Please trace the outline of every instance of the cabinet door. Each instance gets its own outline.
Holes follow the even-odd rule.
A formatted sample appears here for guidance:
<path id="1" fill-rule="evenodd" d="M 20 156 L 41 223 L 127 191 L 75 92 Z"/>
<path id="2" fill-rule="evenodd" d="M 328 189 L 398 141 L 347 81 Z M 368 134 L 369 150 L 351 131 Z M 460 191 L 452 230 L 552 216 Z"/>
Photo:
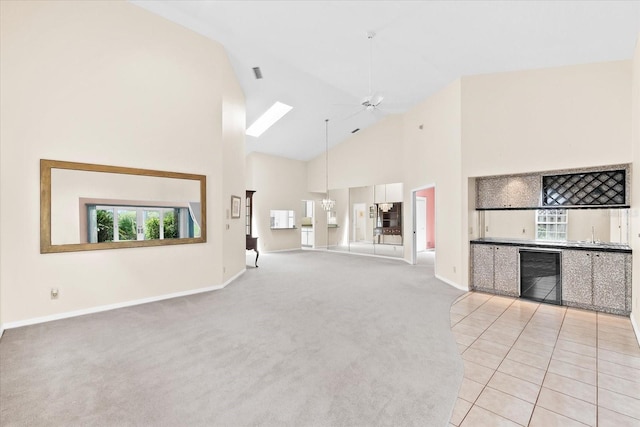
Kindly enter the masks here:
<path id="1" fill-rule="evenodd" d="M 593 276 L 594 304 L 598 307 L 620 310 L 625 310 L 626 306 L 626 276 L 625 272 L 626 254 L 606 252 L 593 252 Z"/>
<path id="2" fill-rule="evenodd" d="M 562 297 L 563 301 L 571 302 L 591 306 L 593 302 L 592 260 L 592 253 L 588 251 L 572 250 L 566 250 L 562 252 Z"/>
<path id="3" fill-rule="evenodd" d="M 508 207 L 521 208 L 539 207 L 541 203 L 541 179 L 540 175 L 524 175 L 526 176 L 509 177 L 507 200 Z"/>
<path id="4" fill-rule="evenodd" d="M 401 202 L 403 199 L 403 183 L 394 183 L 392 184 L 387 184 L 385 189 L 386 193 L 386 201 L 391 202 Z"/>
<path id="5" fill-rule="evenodd" d="M 507 207 L 507 200 L 506 200 L 508 185 L 508 178 L 504 177 L 498 177 L 494 178 L 478 178 L 476 182 L 476 209 L 483 209 L 502 208 Z"/>
<path id="6" fill-rule="evenodd" d="M 504 293 L 515 296 L 519 296 L 518 281 L 518 249 L 514 246 L 505 246 L 497 245 L 495 247 L 494 258 L 494 288 Z"/>
<path id="7" fill-rule="evenodd" d="M 473 251 L 472 280 L 472 286 L 476 289 L 494 289 L 494 246 L 481 244 L 475 244 L 471 246 Z"/>

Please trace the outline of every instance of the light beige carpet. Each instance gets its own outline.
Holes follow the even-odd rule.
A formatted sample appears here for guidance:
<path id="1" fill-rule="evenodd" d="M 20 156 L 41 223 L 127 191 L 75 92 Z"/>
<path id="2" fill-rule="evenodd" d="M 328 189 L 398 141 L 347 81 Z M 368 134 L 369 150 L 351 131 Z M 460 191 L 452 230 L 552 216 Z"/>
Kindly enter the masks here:
<path id="1" fill-rule="evenodd" d="M 433 278 L 433 265 L 410 266 L 401 261 L 313 251 L 261 255 L 259 269 L 252 268 L 223 290 L 26 327 L 7 330 L 0 342 L 0 425 L 111 425 L 304 426 L 447 426 L 462 378 L 462 363 L 450 330 L 449 307 L 461 292 Z"/>

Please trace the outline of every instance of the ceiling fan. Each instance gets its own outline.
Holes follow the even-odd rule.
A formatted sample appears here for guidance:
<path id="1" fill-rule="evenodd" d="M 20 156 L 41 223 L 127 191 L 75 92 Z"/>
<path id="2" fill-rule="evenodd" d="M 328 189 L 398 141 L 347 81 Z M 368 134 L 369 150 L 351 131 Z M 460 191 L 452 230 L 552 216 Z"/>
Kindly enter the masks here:
<path id="1" fill-rule="evenodd" d="M 370 56 L 369 79 L 369 94 L 362 100 L 361 105 L 368 111 L 372 111 L 376 109 L 380 104 L 384 98 L 383 94 L 377 93 L 373 93 L 373 39 L 377 33 L 374 32 L 367 32 L 367 37 L 370 43 Z"/>
<path id="2" fill-rule="evenodd" d="M 359 114 L 364 111 L 373 112 L 379 110 L 379 107 L 384 98 L 382 94 L 378 92 L 373 92 L 373 39 L 377 33 L 370 31 L 366 33 L 370 46 L 370 57 L 368 95 L 361 100 L 359 104 L 362 108 L 342 119 L 345 120 Z"/>

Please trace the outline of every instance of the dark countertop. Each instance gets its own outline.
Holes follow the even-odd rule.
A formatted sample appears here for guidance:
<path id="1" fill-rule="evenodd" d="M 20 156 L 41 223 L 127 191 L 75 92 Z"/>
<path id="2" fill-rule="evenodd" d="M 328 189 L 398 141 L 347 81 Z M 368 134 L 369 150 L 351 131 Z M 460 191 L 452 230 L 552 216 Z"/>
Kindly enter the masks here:
<path id="1" fill-rule="evenodd" d="M 632 253 L 631 247 L 625 244 L 611 243 L 596 243 L 577 241 L 555 242 L 538 240 L 518 239 L 485 238 L 471 240 L 470 243 L 475 244 L 496 244 L 510 246 L 529 247 L 555 249 L 587 250 L 592 251 L 613 252 Z"/>

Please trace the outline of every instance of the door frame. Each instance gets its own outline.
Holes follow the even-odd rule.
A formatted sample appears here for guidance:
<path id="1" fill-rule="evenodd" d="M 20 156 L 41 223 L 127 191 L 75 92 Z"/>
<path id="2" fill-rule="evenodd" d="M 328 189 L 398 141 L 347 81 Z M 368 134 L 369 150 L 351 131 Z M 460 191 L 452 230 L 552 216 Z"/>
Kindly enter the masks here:
<path id="1" fill-rule="evenodd" d="M 312 223 L 311 229 L 312 231 L 312 237 L 313 241 L 311 245 L 302 245 L 302 234 L 306 231 L 303 231 L 302 225 L 300 226 L 301 230 L 301 236 L 300 240 L 301 248 L 312 248 L 312 249 L 316 247 L 315 243 L 315 239 L 316 227 L 315 228 L 316 220 L 316 211 L 315 213 L 316 205 L 315 200 L 309 199 L 303 199 L 302 201 L 305 206 L 304 207 L 302 214 L 306 212 L 308 213 L 307 209 L 307 205 L 310 204 L 311 208 L 310 215 L 311 213 Z"/>
<path id="2" fill-rule="evenodd" d="M 424 247 L 421 251 L 427 250 L 428 243 L 426 237 L 427 220 L 428 206 L 428 201 L 427 197 L 415 195 L 416 207 L 416 214 L 415 218 L 416 224 L 416 254 L 418 251 L 418 247 L 417 242 L 419 235 L 417 232 L 417 227 L 419 223 L 419 220 L 424 221 L 425 234 L 423 235 L 424 239 Z M 418 201 L 424 201 L 424 216 L 421 220 L 418 214 Z"/>

